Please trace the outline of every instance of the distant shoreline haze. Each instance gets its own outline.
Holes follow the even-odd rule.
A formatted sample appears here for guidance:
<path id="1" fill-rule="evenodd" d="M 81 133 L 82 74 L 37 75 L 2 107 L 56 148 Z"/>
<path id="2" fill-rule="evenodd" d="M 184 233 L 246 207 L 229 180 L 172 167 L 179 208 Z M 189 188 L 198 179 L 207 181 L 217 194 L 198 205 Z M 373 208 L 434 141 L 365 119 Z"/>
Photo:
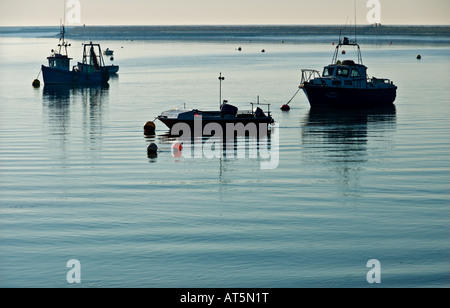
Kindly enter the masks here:
<path id="1" fill-rule="evenodd" d="M 402 26 L 394 25 L 359 25 L 355 26 L 329 25 L 223 25 L 198 26 L 192 25 L 181 26 L 179 25 L 167 26 L 82 26 L 66 26 L 66 37 L 72 39 L 131 40 L 168 40 L 172 39 L 185 40 L 267 40 L 271 41 L 278 40 L 321 41 L 322 39 L 327 41 L 331 38 L 339 39 L 339 35 L 348 37 L 352 40 L 356 34 L 359 42 L 377 40 L 388 37 L 402 37 L 401 41 L 427 41 L 450 44 L 450 26 L 406 25 Z M 0 36 L 12 37 L 16 36 L 37 37 L 59 37 L 60 26 L 51 26 L 33 27 L 29 26 L 19 27 L 0 27 Z"/>

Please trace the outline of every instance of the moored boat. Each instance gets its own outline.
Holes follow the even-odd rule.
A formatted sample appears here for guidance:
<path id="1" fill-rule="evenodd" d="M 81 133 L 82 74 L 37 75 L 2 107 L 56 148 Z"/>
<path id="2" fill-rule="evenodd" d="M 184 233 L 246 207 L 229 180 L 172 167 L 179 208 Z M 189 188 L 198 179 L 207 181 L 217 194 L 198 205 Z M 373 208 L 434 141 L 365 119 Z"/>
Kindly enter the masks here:
<path id="1" fill-rule="evenodd" d="M 229 126 L 251 127 L 251 123 L 258 130 L 261 128 L 269 129 L 269 126 L 275 122 L 271 115 L 270 108 L 270 104 L 260 104 L 258 95 L 257 103 L 250 103 L 252 106 L 251 110 L 241 111 L 234 105 L 228 104 L 227 99 L 222 102 L 221 83 L 225 79 L 220 72 L 219 80 L 220 86 L 219 102 L 220 104 L 220 110 L 209 111 L 205 111 L 197 109 L 175 108 L 161 113 L 161 114 L 155 118 L 158 119 L 166 125 L 171 130 L 171 134 L 173 134 L 172 128 L 178 123 L 182 123 L 188 125 L 190 129 L 194 129 L 199 126 L 202 130 L 209 124 L 215 124 L 209 126 L 214 132 L 214 128 L 226 129 Z M 259 106 L 262 105 L 267 105 L 267 115 Z"/>
<path id="2" fill-rule="evenodd" d="M 311 106 L 354 107 L 383 106 L 392 104 L 395 100 L 397 87 L 393 82 L 388 79 L 382 78 L 368 77 L 367 72 L 367 68 L 362 62 L 360 47 L 356 42 L 350 42 L 348 38 L 344 37 L 343 41 L 340 40 L 336 48 L 331 64 L 324 67 L 322 75 L 319 71 L 308 69 L 302 69 L 302 77 L 300 87 L 306 95 Z M 358 58 L 356 63 L 352 60 L 345 60 L 341 62 L 338 58 L 340 48 L 344 46 L 352 46 L 356 48 Z"/>
<path id="3" fill-rule="evenodd" d="M 273 124 L 274 120 L 271 115 L 269 104 L 266 104 L 268 108 L 267 114 L 259 107 L 260 103 L 251 103 L 253 109 L 244 111 L 239 111 L 237 107 L 230 104 L 225 100 L 219 111 L 205 111 L 197 109 L 175 108 L 161 113 L 157 118 L 162 122 L 171 130 L 176 123 L 186 123 L 190 128 L 194 128 L 197 120 L 203 129 L 208 123 L 215 123 L 226 129 L 227 124 L 235 125 L 241 122 L 244 126 L 250 123 L 259 124 L 265 124 L 267 128 L 269 124 Z"/>
<path id="4" fill-rule="evenodd" d="M 70 64 L 71 58 L 68 56 L 67 47 L 72 46 L 64 40 L 65 29 L 62 25 L 60 42 L 57 50 L 52 50 L 52 54 L 48 57 L 48 66 L 41 65 L 43 79 L 45 84 L 72 84 L 79 85 L 106 84 L 109 79 L 109 75 L 108 71 L 101 67 L 100 62 L 102 61 L 100 45 L 96 44 L 86 44 L 84 47 L 83 60 L 83 64 L 86 64 L 86 67 L 82 67 L 74 66 L 71 71 Z M 95 48 L 98 49 L 96 54 Z"/>
<path id="5" fill-rule="evenodd" d="M 114 51 L 109 49 L 110 48 L 106 48 L 104 51 L 104 55 L 111 56 L 113 55 Z"/>

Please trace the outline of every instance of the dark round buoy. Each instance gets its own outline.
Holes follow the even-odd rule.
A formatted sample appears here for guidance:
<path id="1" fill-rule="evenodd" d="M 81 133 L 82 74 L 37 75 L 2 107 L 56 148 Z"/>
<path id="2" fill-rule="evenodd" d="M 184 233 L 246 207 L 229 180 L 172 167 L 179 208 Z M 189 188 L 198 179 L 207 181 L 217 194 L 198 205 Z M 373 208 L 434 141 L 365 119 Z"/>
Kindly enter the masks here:
<path id="1" fill-rule="evenodd" d="M 342 54 L 346 54 L 346 51 L 344 50 L 342 50 Z"/>
<path id="2" fill-rule="evenodd" d="M 37 79 L 35 79 L 34 81 L 33 79 L 32 86 L 36 88 L 40 87 L 40 81 Z"/>
<path id="3" fill-rule="evenodd" d="M 239 46 L 238 51 L 242 51 L 242 48 L 240 47 Z"/>
<path id="4" fill-rule="evenodd" d="M 420 54 L 416 56 L 416 59 L 420 60 L 421 59 L 421 55 Z"/>
<path id="5" fill-rule="evenodd" d="M 148 145 L 147 149 L 147 153 L 150 154 L 157 154 L 158 148 L 156 144 L 154 143 L 152 143 Z"/>
<path id="6" fill-rule="evenodd" d="M 262 49 L 261 52 L 264 53 L 265 53 L 265 49 Z"/>
<path id="7" fill-rule="evenodd" d="M 283 104 L 285 105 L 282 105 L 280 109 L 283 111 L 289 111 L 290 110 L 290 106 L 287 104 Z"/>
<path id="8" fill-rule="evenodd" d="M 110 58 L 111 61 L 114 61 L 114 57 L 112 55 Z"/>
<path id="9" fill-rule="evenodd" d="M 155 133 L 155 129 L 156 127 L 154 123 L 155 122 L 149 121 L 147 122 L 146 122 L 143 128 L 144 128 L 144 134 L 147 135 L 154 135 Z"/>

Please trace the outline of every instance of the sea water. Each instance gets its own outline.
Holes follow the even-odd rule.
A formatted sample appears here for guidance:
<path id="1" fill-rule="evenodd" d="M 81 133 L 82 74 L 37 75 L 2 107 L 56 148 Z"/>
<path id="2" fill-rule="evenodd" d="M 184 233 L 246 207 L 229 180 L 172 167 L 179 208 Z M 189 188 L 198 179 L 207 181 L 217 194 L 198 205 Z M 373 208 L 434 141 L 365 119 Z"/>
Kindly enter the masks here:
<path id="1" fill-rule="evenodd" d="M 294 96 L 289 113 L 280 110 L 297 92 L 302 68 L 320 70 L 331 61 L 335 46 L 323 39 L 317 41 L 285 40 L 272 31 L 270 39 L 247 38 L 231 39 L 205 37 L 188 40 L 178 38 L 160 39 L 96 38 L 95 42 L 114 50 L 114 61 L 107 57 L 105 62 L 120 65 L 119 75 L 111 77 L 108 87 L 32 87 L 31 83 L 37 76 L 41 80 L 40 67 L 58 43 L 56 36 L 4 35 L 0 38 L 0 286 L 7 287 L 333 287 L 450 287 L 450 121 L 450 51 L 448 43 L 409 42 L 398 44 L 391 37 L 362 45 L 363 60 L 371 76 L 390 79 L 399 87 L 394 108 L 354 111 L 312 110 L 302 91 Z M 259 97 L 260 103 L 269 103 L 278 130 L 269 140 L 271 149 L 279 153 L 277 163 L 270 169 L 261 168 L 262 157 L 227 155 L 216 157 L 175 156 L 172 147 L 175 139 L 167 136 L 168 129 L 157 120 L 156 136 L 144 136 L 143 125 L 164 111 L 176 107 L 218 110 L 221 97 L 241 109 L 248 109 Z M 72 64 L 81 59 L 83 44 L 88 38 L 69 39 Z M 379 260 L 378 283 L 370 283 L 368 260 Z M 79 260 L 78 282 L 70 280 L 72 269 L 69 260 Z M 147 146 L 153 142 L 161 149 L 156 156 L 147 156 Z M 225 78 L 219 86 L 220 72 Z"/>

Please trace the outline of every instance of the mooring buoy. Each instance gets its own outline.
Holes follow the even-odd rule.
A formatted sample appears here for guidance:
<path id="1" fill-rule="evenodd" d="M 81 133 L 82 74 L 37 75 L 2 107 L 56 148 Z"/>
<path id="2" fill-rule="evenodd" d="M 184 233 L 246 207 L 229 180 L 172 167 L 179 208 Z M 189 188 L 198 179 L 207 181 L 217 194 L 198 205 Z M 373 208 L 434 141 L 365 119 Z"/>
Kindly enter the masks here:
<path id="1" fill-rule="evenodd" d="M 157 154 L 158 148 L 156 144 L 154 143 L 150 143 L 147 148 L 147 153 L 150 154 Z"/>
<path id="2" fill-rule="evenodd" d="M 182 143 L 178 142 L 175 142 L 172 146 L 172 154 L 174 158 L 180 158 L 182 155 L 182 150 L 183 148 Z"/>
<path id="3" fill-rule="evenodd" d="M 144 134 L 147 135 L 153 135 L 155 134 L 155 130 L 156 126 L 154 122 L 150 121 L 147 121 L 144 126 Z"/>
<path id="4" fill-rule="evenodd" d="M 283 104 L 285 105 L 282 105 L 280 109 L 283 111 L 289 111 L 290 110 L 290 106 L 287 104 Z"/>
<path id="5" fill-rule="evenodd" d="M 36 88 L 40 87 L 40 81 L 37 79 L 35 79 L 34 81 L 33 79 L 32 86 Z"/>
<path id="6" fill-rule="evenodd" d="M 421 59 L 421 55 L 420 54 L 416 56 L 416 59 L 420 60 Z"/>

